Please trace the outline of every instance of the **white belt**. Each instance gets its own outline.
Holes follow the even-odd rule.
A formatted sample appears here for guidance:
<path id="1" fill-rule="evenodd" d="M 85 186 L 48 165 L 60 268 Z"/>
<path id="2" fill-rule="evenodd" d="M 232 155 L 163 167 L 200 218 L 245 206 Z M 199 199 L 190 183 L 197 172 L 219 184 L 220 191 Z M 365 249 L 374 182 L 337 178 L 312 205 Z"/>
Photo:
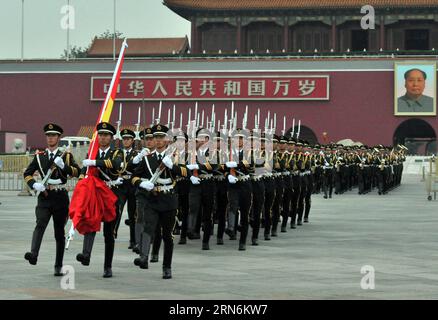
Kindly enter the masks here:
<path id="1" fill-rule="evenodd" d="M 280 173 L 284 176 L 289 176 L 290 175 L 290 171 L 287 171 Z"/>
<path id="2" fill-rule="evenodd" d="M 202 174 L 198 176 L 200 177 L 198 178 L 205 180 L 209 180 L 213 178 L 213 174 Z"/>
<path id="3" fill-rule="evenodd" d="M 153 191 L 155 192 L 159 192 L 168 193 L 174 189 L 174 186 L 172 185 L 163 185 L 165 186 L 160 186 L 154 187 Z"/>
<path id="4" fill-rule="evenodd" d="M 273 176 L 273 174 L 271 173 L 265 173 L 264 176 L 268 178 L 274 177 Z"/>
<path id="5" fill-rule="evenodd" d="M 130 175 L 123 175 L 122 178 L 126 180 L 130 180 L 132 176 Z"/>
<path id="6" fill-rule="evenodd" d="M 278 177 L 282 176 L 282 173 L 280 172 L 275 172 L 277 173 L 273 173 L 273 175 L 274 177 Z"/>
<path id="7" fill-rule="evenodd" d="M 162 185 L 167 185 L 172 183 L 173 182 L 171 178 L 164 179 L 160 178 L 157 179 L 157 183 L 158 183 Z"/>
<path id="8" fill-rule="evenodd" d="M 261 181 L 263 178 L 263 176 L 259 175 L 253 175 L 252 177 L 251 175 L 251 180 L 254 181 Z"/>
<path id="9" fill-rule="evenodd" d="M 47 183 L 50 185 L 58 185 L 62 184 L 62 180 L 60 179 L 48 179 Z"/>
<path id="10" fill-rule="evenodd" d="M 225 180 L 225 176 L 221 175 L 216 175 L 215 177 L 214 175 L 214 180 L 220 181 L 224 181 Z"/>
<path id="11" fill-rule="evenodd" d="M 248 175 L 243 175 L 245 176 L 241 176 L 237 177 L 238 181 L 246 181 L 250 180 L 250 176 Z"/>
<path id="12" fill-rule="evenodd" d="M 45 187 L 49 190 L 57 190 L 55 191 L 61 190 L 65 190 L 65 185 L 49 185 Z"/>

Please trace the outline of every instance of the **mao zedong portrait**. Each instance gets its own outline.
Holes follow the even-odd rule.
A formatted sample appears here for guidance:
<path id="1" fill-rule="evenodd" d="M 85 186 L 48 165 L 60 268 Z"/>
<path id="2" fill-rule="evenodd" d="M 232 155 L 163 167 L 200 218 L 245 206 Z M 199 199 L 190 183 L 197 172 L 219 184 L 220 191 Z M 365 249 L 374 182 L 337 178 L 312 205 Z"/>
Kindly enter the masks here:
<path id="1" fill-rule="evenodd" d="M 398 98 L 398 107 L 397 112 L 434 112 L 434 98 L 423 94 L 426 86 L 427 76 L 426 72 L 416 68 L 408 70 L 404 75 L 406 92 L 406 94 Z"/>

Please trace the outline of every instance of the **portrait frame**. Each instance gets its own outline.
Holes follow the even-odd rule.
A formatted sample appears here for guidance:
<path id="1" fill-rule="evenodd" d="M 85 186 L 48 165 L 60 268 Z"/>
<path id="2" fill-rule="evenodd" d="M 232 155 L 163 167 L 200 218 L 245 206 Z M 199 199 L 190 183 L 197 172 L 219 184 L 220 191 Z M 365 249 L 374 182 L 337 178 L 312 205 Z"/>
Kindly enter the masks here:
<path id="1" fill-rule="evenodd" d="M 436 116 L 437 90 L 437 63 L 432 61 L 406 61 L 402 62 L 394 62 L 394 116 Z M 432 111 L 426 111 L 422 112 L 416 111 L 400 111 L 399 98 L 403 97 L 406 93 L 404 74 L 411 69 L 418 69 L 426 73 L 427 77 L 426 82 L 426 86 L 424 90 L 424 94 L 430 101 L 429 97 L 433 99 Z"/>

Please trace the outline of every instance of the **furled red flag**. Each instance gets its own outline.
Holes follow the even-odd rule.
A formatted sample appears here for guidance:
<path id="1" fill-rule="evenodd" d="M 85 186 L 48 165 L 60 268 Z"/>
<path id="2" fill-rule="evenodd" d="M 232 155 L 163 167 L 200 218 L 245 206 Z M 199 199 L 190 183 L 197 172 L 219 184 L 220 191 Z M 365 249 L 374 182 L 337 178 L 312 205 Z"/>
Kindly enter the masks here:
<path id="1" fill-rule="evenodd" d="M 102 221 L 108 222 L 114 220 L 116 216 L 115 205 L 117 198 L 106 184 L 98 176 L 98 171 L 96 167 L 89 167 L 85 178 L 78 182 L 75 188 L 69 209 L 69 215 L 72 220 L 74 228 L 81 234 L 100 231 Z M 93 160 L 97 158 L 98 149 L 97 132 L 96 127 L 99 122 L 108 122 L 110 119 L 124 61 L 124 57 L 125 51 L 128 46 L 125 38 L 122 45 L 116 66 L 108 93 L 100 111 L 88 152 L 88 158 Z"/>

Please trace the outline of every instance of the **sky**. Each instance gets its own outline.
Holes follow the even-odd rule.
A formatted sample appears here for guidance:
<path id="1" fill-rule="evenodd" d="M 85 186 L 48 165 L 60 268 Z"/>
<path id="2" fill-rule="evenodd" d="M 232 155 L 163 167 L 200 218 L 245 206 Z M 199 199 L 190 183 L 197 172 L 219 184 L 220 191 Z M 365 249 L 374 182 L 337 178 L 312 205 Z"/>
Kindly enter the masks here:
<path id="1" fill-rule="evenodd" d="M 66 21 L 65 14 L 61 9 L 67 4 L 67 0 L 24 0 L 24 59 L 60 58 L 67 44 L 67 31 L 62 28 L 62 23 Z M 183 37 L 187 35 L 190 40 L 190 23 L 182 18 L 162 4 L 162 0 L 116 0 L 116 29 L 126 37 L 131 38 L 164 37 Z M 70 4 L 74 10 L 74 29 L 70 31 L 70 46 L 88 47 L 95 35 L 99 35 L 107 30 L 113 31 L 113 0 L 70 0 Z M 21 55 L 21 6 L 22 0 L 0 0 L 0 59 L 19 59 Z"/>

